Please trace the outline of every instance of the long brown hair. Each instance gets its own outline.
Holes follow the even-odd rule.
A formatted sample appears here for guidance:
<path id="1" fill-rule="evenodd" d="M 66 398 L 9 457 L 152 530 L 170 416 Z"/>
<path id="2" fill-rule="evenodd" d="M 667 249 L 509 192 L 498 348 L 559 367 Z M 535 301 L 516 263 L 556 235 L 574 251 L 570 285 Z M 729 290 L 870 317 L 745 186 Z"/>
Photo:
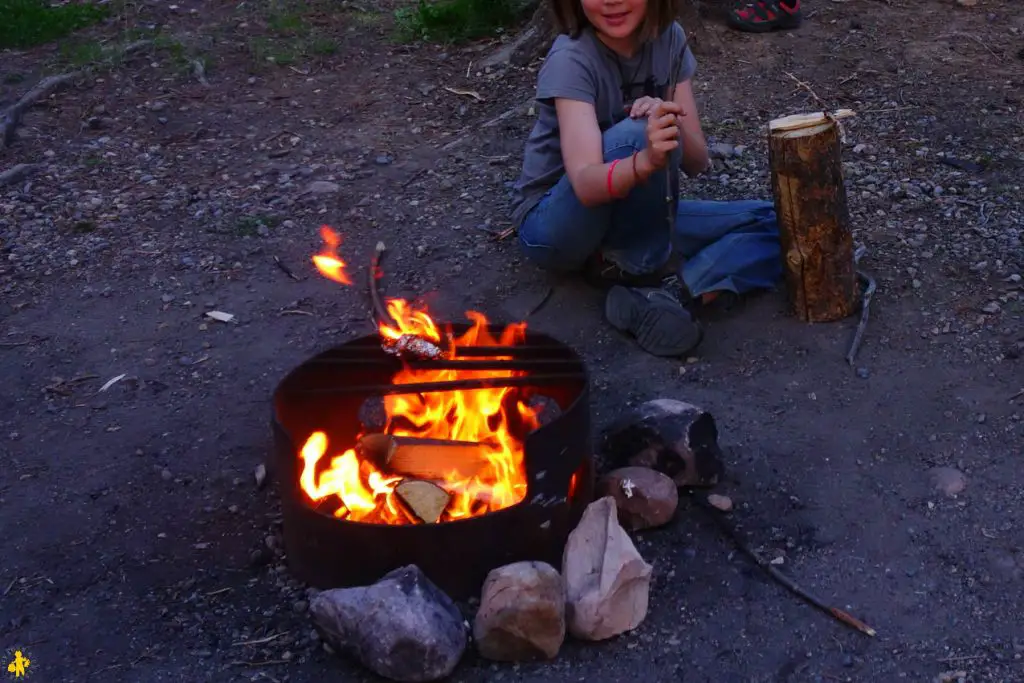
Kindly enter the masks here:
<path id="1" fill-rule="evenodd" d="M 679 0 L 647 0 L 646 16 L 639 29 L 639 38 L 643 41 L 650 40 L 658 36 L 670 27 L 679 15 Z M 548 0 L 548 5 L 558 31 L 576 39 L 585 28 L 592 25 L 584 13 L 581 0 Z"/>

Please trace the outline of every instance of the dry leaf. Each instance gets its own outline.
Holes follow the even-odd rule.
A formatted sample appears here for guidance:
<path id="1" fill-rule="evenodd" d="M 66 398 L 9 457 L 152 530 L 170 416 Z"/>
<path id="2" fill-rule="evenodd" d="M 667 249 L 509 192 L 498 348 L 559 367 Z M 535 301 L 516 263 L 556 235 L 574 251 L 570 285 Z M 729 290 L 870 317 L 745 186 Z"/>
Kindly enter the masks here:
<path id="1" fill-rule="evenodd" d="M 210 318 L 217 321 L 226 323 L 235 321 L 235 316 L 232 314 L 219 311 L 208 311 L 205 315 Z"/>

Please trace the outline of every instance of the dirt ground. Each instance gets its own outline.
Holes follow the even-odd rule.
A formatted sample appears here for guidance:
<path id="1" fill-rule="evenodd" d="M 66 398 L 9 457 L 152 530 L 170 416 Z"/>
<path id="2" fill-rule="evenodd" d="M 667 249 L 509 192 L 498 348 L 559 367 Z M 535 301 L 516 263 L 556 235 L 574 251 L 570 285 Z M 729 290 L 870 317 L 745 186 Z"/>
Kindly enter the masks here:
<path id="1" fill-rule="evenodd" d="M 308 615 L 305 588 L 291 579 L 278 554 L 279 512 L 275 486 L 256 487 L 252 472 L 270 453 L 269 396 L 284 373 L 315 351 L 371 329 L 366 292 L 324 280 L 311 266 L 322 222 L 338 228 L 354 274 L 362 283 L 374 243 L 386 241 L 386 294 L 425 297 L 439 318 L 477 309 L 494 319 L 517 320 L 554 285 L 552 298 L 528 323 L 582 349 L 593 370 L 596 429 L 637 401 L 670 396 L 706 406 L 719 420 L 736 520 L 755 545 L 808 589 L 870 623 L 879 635 L 867 639 L 803 604 L 749 565 L 696 510 L 684 503 L 671 527 L 638 536 L 638 547 L 655 569 L 649 617 L 636 631 L 600 645 L 569 642 L 551 663 L 497 667 L 468 653 L 454 681 L 697 681 L 730 682 L 925 681 L 959 670 L 967 681 L 1024 681 L 1024 516 L 1022 318 L 1024 19 L 1012 0 L 808 1 L 805 27 L 784 35 L 735 34 L 714 21 L 694 33 L 700 63 L 697 90 L 708 134 L 747 150 L 682 190 L 691 197 L 768 197 L 765 127 L 771 117 L 818 109 L 800 79 L 830 106 L 852 107 L 844 150 L 852 221 L 879 287 L 856 368 L 844 361 L 856 320 L 808 326 L 787 315 L 784 292 L 770 292 L 712 320 L 700 353 L 684 362 L 650 358 L 604 324 L 599 294 L 574 281 L 552 281 L 520 258 L 514 239 L 494 238 L 508 223 L 508 194 L 531 120 L 524 110 L 493 120 L 529 98 L 537 65 L 480 72 L 473 65 L 497 47 L 493 41 L 457 47 L 392 41 L 393 5 L 334 4 L 335 12 L 282 18 L 258 3 L 151 2 L 136 2 L 130 21 L 85 32 L 85 40 L 125 41 L 126 24 L 161 29 L 156 43 L 33 108 L 0 166 L 39 162 L 38 172 L 0 191 L 0 441 L 5 465 L 0 472 L 0 646 L 25 652 L 37 681 L 370 681 L 361 669 L 323 650 Z M 49 47 L 0 57 L 0 106 L 9 105 L 69 51 Z M 936 488 L 937 467 L 954 468 L 967 479 L 964 491 L 950 496 Z M 203 319 L 209 309 L 235 314 L 235 324 Z M 204 64 L 202 84 L 191 60 Z"/>

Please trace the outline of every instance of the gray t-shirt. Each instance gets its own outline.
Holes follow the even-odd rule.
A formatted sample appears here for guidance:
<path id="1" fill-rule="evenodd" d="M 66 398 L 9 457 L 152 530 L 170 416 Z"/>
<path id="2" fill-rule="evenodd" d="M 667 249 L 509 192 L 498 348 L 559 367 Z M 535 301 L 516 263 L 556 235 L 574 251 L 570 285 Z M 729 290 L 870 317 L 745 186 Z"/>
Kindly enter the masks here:
<path id="1" fill-rule="evenodd" d="M 665 99 L 670 73 L 673 85 L 691 79 L 696 70 L 696 61 L 689 47 L 682 27 L 677 21 L 657 38 L 647 43 L 630 59 L 619 56 L 598 39 L 591 28 L 585 29 L 576 40 L 564 34 L 556 38 L 539 72 L 536 97 L 536 121 L 526 145 L 521 176 L 514 187 L 512 221 L 517 228 L 542 197 L 564 174 L 557 116 L 553 100 L 560 97 L 594 104 L 600 128 L 603 132 L 629 115 L 624 106 L 645 95 Z"/>

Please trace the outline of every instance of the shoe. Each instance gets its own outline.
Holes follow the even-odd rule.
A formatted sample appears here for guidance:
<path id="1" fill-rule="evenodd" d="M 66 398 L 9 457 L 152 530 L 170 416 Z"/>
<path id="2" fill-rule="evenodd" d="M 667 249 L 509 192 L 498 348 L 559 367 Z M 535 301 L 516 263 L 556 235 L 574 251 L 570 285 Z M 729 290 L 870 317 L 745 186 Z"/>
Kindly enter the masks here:
<path id="1" fill-rule="evenodd" d="M 714 311 L 729 312 L 738 306 L 741 302 L 741 296 L 731 290 L 721 290 L 698 296 L 693 295 L 683 280 L 676 275 L 670 275 L 662 280 L 661 287 L 674 296 L 680 303 L 693 317 L 697 318 Z"/>
<path id="2" fill-rule="evenodd" d="M 587 261 L 584 271 L 584 278 L 588 284 L 598 289 L 605 289 L 617 285 L 629 287 L 657 287 L 661 282 L 664 276 L 660 272 L 639 275 L 628 272 L 612 262 L 604 259 L 600 254 L 596 254 Z"/>
<path id="3" fill-rule="evenodd" d="M 703 327 L 679 301 L 674 295 L 662 288 L 632 288 L 616 285 L 609 290 L 605 304 L 605 315 L 611 325 L 620 331 L 632 335 L 643 350 L 655 356 L 676 357 L 684 355 L 696 348 L 702 342 L 704 334 Z"/>
<path id="4" fill-rule="evenodd" d="M 764 33 L 776 30 L 793 29 L 798 28 L 801 24 L 803 19 L 799 0 L 756 0 L 756 1 L 731 11 L 728 16 L 728 23 L 734 29 L 746 32 L 759 33 Z"/>

